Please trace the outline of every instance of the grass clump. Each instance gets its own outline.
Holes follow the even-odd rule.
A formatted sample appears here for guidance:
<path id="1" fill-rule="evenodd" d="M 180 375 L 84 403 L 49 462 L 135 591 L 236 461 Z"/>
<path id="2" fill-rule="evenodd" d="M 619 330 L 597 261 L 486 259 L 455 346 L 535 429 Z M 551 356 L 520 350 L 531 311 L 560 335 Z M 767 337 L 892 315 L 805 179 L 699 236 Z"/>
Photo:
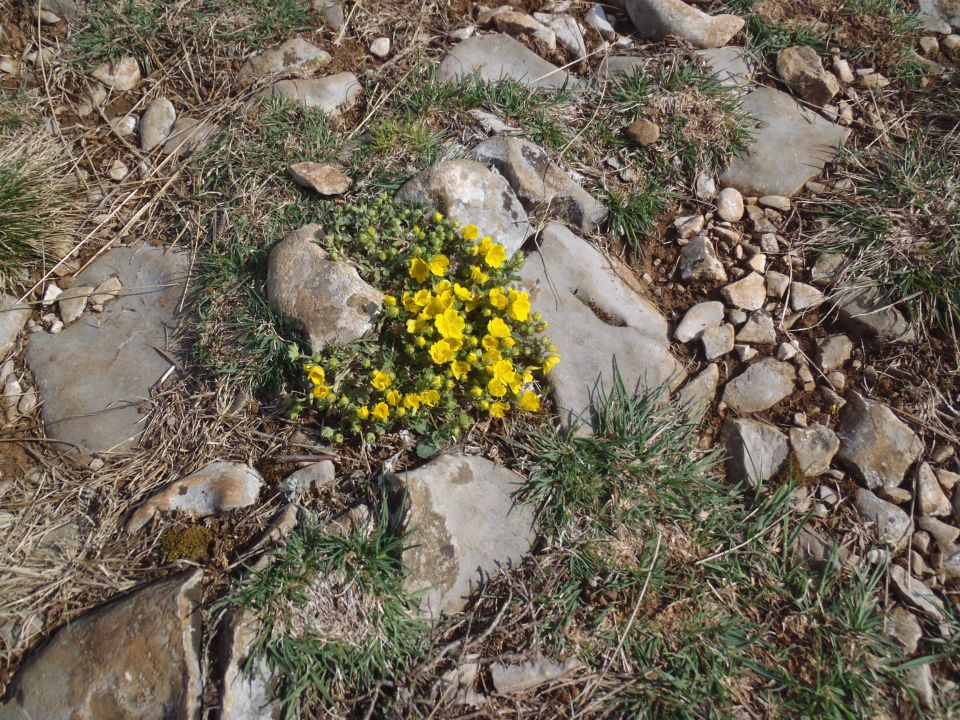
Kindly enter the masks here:
<path id="1" fill-rule="evenodd" d="M 322 242 L 333 257 L 365 258 L 360 267 L 367 279 L 386 292 L 375 335 L 350 346 L 326 349 L 303 366 L 311 388 L 307 400 L 323 415 L 324 434 L 342 443 L 345 435 L 365 436 L 370 441 L 391 429 L 408 428 L 432 438 L 431 449 L 469 427 L 477 416 L 501 419 L 514 412 L 536 412 L 541 407 L 537 387 L 559 358 L 547 339 L 540 336 L 547 324 L 531 309 L 528 293 L 510 286 L 522 257 L 508 258 L 504 247 L 472 225 L 460 226 L 455 221 L 380 197 L 359 206 L 337 207 Z"/>
<path id="2" fill-rule="evenodd" d="M 379 718 L 388 715 L 396 679 L 429 648 L 425 625 L 415 618 L 416 601 L 403 590 L 400 557 L 403 539 L 387 532 L 385 520 L 372 532 L 358 526 L 346 534 L 338 534 L 308 522 L 292 531 L 267 568 L 240 582 L 224 603 L 253 613 L 259 630 L 248 660 L 248 668 L 258 656 L 265 659 L 277 682 L 276 694 L 284 718 L 315 717 L 328 714 L 344 717 L 353 708 L 380 710 Z"/>

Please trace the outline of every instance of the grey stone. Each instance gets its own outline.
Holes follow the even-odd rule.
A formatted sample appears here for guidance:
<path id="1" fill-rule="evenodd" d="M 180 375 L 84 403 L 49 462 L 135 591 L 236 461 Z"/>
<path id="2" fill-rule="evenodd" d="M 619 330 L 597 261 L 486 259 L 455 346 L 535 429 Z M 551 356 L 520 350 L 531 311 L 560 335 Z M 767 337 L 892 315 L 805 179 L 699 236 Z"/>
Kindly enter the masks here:
<path id="1" fill-rule="evenodd" d="M 823 302 L 824 296 L 822 292 L 813 286 L 798 282 L 793 282 L 790 286 L 790 298 L 791 308 L 796 312 L 815 307 Z"/>
<path id="2" fill-rule="evenodd" d="M 382 306 L 383 294 L 361 279 L 355 267 L 345 262 L 330 261 L 325 251 L 311 239 L 323 231 L 316 225 L 308 225 L 290 234 L 272 249 L 268 262 L 266 287 L 268 299 L 283 315 L 300 324 L 307 335 L 313 353 L 320 353 L 327 345 L 343 346 L 355 341 L 372 329 L 374 318 Z"/>
<path id="3" fill-rule="evenodd" d="M 850 358 L 853 350 L 853 344 L 846 335 L 838 334 L 817 340 L 817 362 L 822 371 L 826 373 L 841 369 Z"/>
<path id="4" fill-rule="evenodd" d="M 777 56 L 777 73 L 787 86 L 805 100 L 814 105 L 820 107 L 830 102 L 840 91 L 840 85 L 836 77 L 824 68 L 821 59 L 815 50 L 808 46 L 793 46 L 781 50 Z"/>
<path id="5" fill-rule="evenodd" d="M 178 313 L 189 265 L 189 255 L 153 247 L 116 247 L 96 261 L 75 279 L 79 285 L 97 286 L 111 276 L 118 276 L 123 286 L 120 296 L 99 315 L 90 315 L 63 330 L 60 334 L 33 333 L 28 340 L 27 359 L 43 400 L 42 416 L 48 437 L 82 452 L 106 452 L 133 448 L 142 434 L 151 388 L 170 367 L 170 363 L 155 348 L 171 353 L 170 337 L 178 322 Z"/>
<path id="6" fill-rule="evenodd" d="M 745 482 L 755 488 L 774 477 L 785 465 L 788 455 L 787 437 L 773 426 L 752 420 L 728 418 L 724 424 L 721 435 L 727 454 L 727 472 L 729 480 L 736 483 Z"/>
<path id="7" fill-rule="evenodd" d="M 845 295 L 836 305 L 840 322 L 853 332 L 863 338 L 881 343 L 912 342 L 915 338 L 914 329 L 895 306 L 883 300 L 874 288 L 861 288 Z"/>
<path id="8" fill-rule="evenodd" d="M 853 473 L 871 489 L 887 486 L 896 487 L 900 485 L 908 469 L 920 456 L 923 450 L 923 444 L 914 432 L 905 424 L 885 405 L 867 399 L 852 391 L 848 396 L 839 418 L 837 430 L 841 443 L 838 459 L 851 469 Z"/>
<path id="9" fill-rule="evenodd" d="M 281 73 L 303 77 L 328 64 L 332 59 L 330 54 L 298 36 L 251 56 L 241 67 L 237 75 L 237 85 L 241 88 L 247 88 L 260 79 Z"/>
<path id="10" fill-rule="evenodd" d="M 80 318 L 86 306 L 88 298 L 92 293 L 94 288 L 88 285 L 79 285 L 75 284 L 63 291 L 58 298 L 58 305 L 62 321 L 66 324 L 68 324 Z"/>
<path id="11" fill-rule="evenodd" d="M 762 206 L 771 208 L 785 213 L 790 211 L 792 207 L 792 203 L 789 198 L 779 195 L 767 195 L 759 198 L 758 203 Z"/>
<path id="12" fill-rule="evenodd" d="M 732 325 L 725 323 L 716 327 L 709 328 L 704 331 L 700 338 L 703 346 L 705 357 L 708 361 L 713 360 L 727 354 L 733 350 L 735 332 Z"/>
<path id="13" fill-rule="evenodd" d="M 219 638 L 219 665 L 220 699 L 219 720 L 279 720 L 281 716 L 280 702 L 273 697 L 276 683 L 264 656 L 249 659 L 257 634 L 256 618 L 251 612 L 244 610 L 231 613 Z"/>
<path id="14" fill-rule="evenodd" d="M 0 717 L 11 720 L 75 720 L 79 718 L 110 718 L 114 720 L 165 720 L 169 718 L 199 718 L 203 683 L 199 659 L 201 635 L 200 611 L 202 571 L 195 569 L 146 586 L 127 596 L 97 608 L 61 627 L 47 644 L 24 663 L 9 689 L 9 701 L 0 707 Z"/>
<path id="15" fill-rule="evenodd" d="M 701 214 L 692 215 L 675 218 L 674 225 L 680 237 L 684 239 L 688 239 L 702 232 L 706 223 L 704 216 Z"/>
<path id="16" fill-rule="evenodd" d="M 606 207 L 586 191 L 567 174 L 552 162 L 544 151 L 529 141 L 506 137 L 497 137 L 483 141 L 472 150 L 472 157 L 483 164 L 492 166 L 505 178 L 524 207 L 529 212 L 542 210 L 546 217 L 555 218 L 584 232 L 593 232 L 607 216 Z"/>
<path id="17" fill-rule="evenodd" d="M 772 344 L 776 342 L 776 331 L 773 319 L 769 312 L 765 310 L 757 310 L 750 314 L 749 318 L 736 335 L 736 341 L 741 343 Z"/>
<path id="18" fill-rule="evenodd" d="M 507 694 L 523 692 L 540 686 L 569 674 L 583 665 L 573 657 L 562 663 L 551 659 L 542 657 L 515 664 L 508 664 L 500 662 L 493 663 L 490 668 L 491 678 L 496 691 L 501 694 Z"/>
<path id="19" fill-rule="evenodd" d="M 369 49 L 371 54 L 380 59 L 386 58 L 389 54 L 391 49 L 391 42 L 389 37 L 378 37 L 370 45 Z"/>
<path id="20" fill-rule="evenodd" d="M 715 179 L 710 175 L 704 172 L 700 172 L 695 179 L 695 193 L 697 198 L 702 201 L 708 201 L 713 199 L 717 193 L 717 188 Z"/>
<path id="21" fill-rule="evenodd" d="M 295 471 L 286 477 L 280 485 L 281 492 L 288 496 L 295 496 L 305 493 L 312 492 L 320 488 L 328 486 L 335 482 L 335 464 L 327 459 L 319 462 L 313 462 Z"/>
<path id="22" fill-rule="evenodd" d="M 561 14 L 534 13 L 534 18 L 541 22 L 554 32 L 557 40 L 570 56 L 577 60 L 581 60 L 586 57 L 586 45 L 579 26 L 574 18 L 569 15 Z"/>
<path id="23" fill-rule="evenodd" d="M 682 248 L 680 254 L 680 272 L 682 280 L 701 280 L 719 282 L 727 281 L 727 275 L 722 263 L 718 258 L 712 242 L 705 235 L 698 235 Z"/>
<path id="24" fill-rule="evenodd" d="M 741 374 L 727 383 L 721 400 L 737 413 L 746 413 L 761 412 L 774 406 L 790 395 L 794 389 L 795 372 L 791 364 L 769 358 L 765 358 L 752 364 Z"/>
<path id="25" fill-rule="evenodd" d="M 643 57 L 635 56 L 621 56 L 611 55 L 602 60 L 598 70 L 598 76 L 602 78 L 615 78 L 629 76 L 642 71 L 645 66 L 647 59 Z"/>
<path id="26" fill-rule="evenodd" d="M 800 106 L 789 95 L 771 88 L 757 87 L 742 100 L 742 110 L 758 119 L 751 146 L 746 154 L 733 158 L 721 174 L 720 181 L 723 185 L 735 187 L 746 195 L 761 196 L 770 194 L 789 196 L 798 195 L 805 183 L 818 175 L 826 163 L 834 158 L 838 148 L 849 136 L 849 131 Z"/>
<path id="27" fill-rule="evenodd" d="M 819 255 L 810 271 L 810 282 L 815 285 L 822 287 L 830 284 L 836 277 L 846 262 L 846 256 L 839 254 L 824 254 Z"/>
<path id="28" fill-rule="evenodd" d="M 526 211 L 506 180 L 476 161 L 463 159 L 442 162 L 418 174 L 401 187 L 397 197 L 405 202 L 425 203 L 452 219 L 463 224 L 474 224 L 482 234 L 491 236 L 504 246 L 508 256 L 512 256 L 523 244 L 531 230 Z"/>
<path id="29" fill-rule="evenodd" d="M 361 91 L 361 86 L 355 75 L 349 71 L 319 78 L 308 78 L 277 81 L 256 94 L 255 98 L 276 97 L 285 98 L 302 104 L 307 107 L 320 109 L 327 116 L 336 117 L 354 105 Z"/>
<path id="30" fill-rule="evenodd" d="M 81 17 L 85 14 L 85 8 L 74 0 L 37 0 L 37 8 L 41 10 L 52 12 L 61 18 L 73 21 Z"/>
<path id="31" fill-rule="evenodd" d="M 652 390 L 668 382 L 679 384 L 682 380 L 682 369 L 670 354 L 666 322 L 657 309 L 619 278 L 620 269 L 590 245 L 560 225 L 550 222 L 541 233 L 539 248 L 529 256 L 520 273 L 523 284 L 530 289 L 532 307 L 548 320 L 551 340 L 558 346 L 561 361 L 548 376 L 563 423 L 569 427 L 590 408 L 598 381 L 608 392 L 613 386 L 613 367 L 614 361 L 628 392 Z"/>
<path id="32" fill-rule="evenodd" d="M 704 60 L 712 77 L 727 87 L 734 89 L 747 87 L 750 83 L 756 70 L 756 61 L 742 48 L 731 46 L 698 50 L 696 54 Z"/>
<path id="33" fill-rule="evenodd" d="M 141 117 L 140 126 L 140 143 L 142 151 L 149 152 L 165 143 L 173 129 L 177 117 L 174 106 L 170 100 L 165 97 L 158 97 L 149 105 Z"/>
<path id="34" fill-rule="evenodd" d="M 897 594 L 906 604 L 922 613 L 928 617 L 938 622 L 944 620 L 943 604 L 933 591 L 928 588 L 919 581 L 909 576 L 906 570 L 898 565 L 889 565 L 888 574 L 892 586 Z"/>
<path id="35" fill-rule="evenodd" d="M 131 534 L 140 530 L 157 514 L 181 512 L 193 517 L 204 517 L 221 514 L 252 505 L 256 502 L 263 482 L 262 476 L 250 466 L 240 463 L 219 461 L 210 463 L 199 470 L 170 484 L 152 496 L 132 514 L 126 526 L 127 533 Z"/>
<path id="36" fill-rule="evenodd" d="M 326 196 L 340 195 L 348 191 L 352 183 L 351 179 L 334 166 L 327 164 L 312 162 L 300 162 L 288 166 L 288 171 L 291 177 L 300 185 Z"/>
<path id="37" fill-rule="evenodd" d="M 931 17 L 939 19 L 946 22 L 955 30 L 960 30 L 960 0 L 920 0 L 919 4 L 921 12 Z"/>
<path id="38" fill-rule="evenodd" d="M 770 270 L 765 274 L 765 279 L 768 297 L 782 298 L 791 284 L 790 277 L 776 271 Z"/>
<path id="39" fill-rule="evenodd" d="M 943 491 L 931 466 L 924 461 L 917 468 L 917 507 L 921 515 L 928 515 L 944 517 L 950 515 L 952 510 L 950 501 Z"/>
<path id="40" fill-rule="evenodd" d="M 703 416 L 709 406 L 715 398 L 720 375 L 719 366 L 715 363 L 711 363 L 703 370 L 683 386 L 677 394 L 678 405 L 687 417 L 693 419 L 698 419 Z"/>
<path id="41" fill-rule="evenodd" d="M 742 218 L 744 211 L 744 202 L 741 193 L 733 187 L 728 187 L 721 190 L 714 201 L 717 213 L 721 220 L 729 222 L 734 222 L 738 221 Z"/>
<path id="42" fill-rule="evenodd" d="M 943 548 L 951 547 L 960 537 L 960 529 L 929 516 L 923 516 L 918 519 L 917 523 L 921 529 L 925 531 Z"/>
<path id="43" fill-rule="evenodd" d="M 208 122 L 182 116 L 176 119 L 170 134 L 163 146 L 163 154 L 185 154 L 201 150 L 211 142 L 219 131 L 219 127 Z"/>
<path id="44" fill-rule="evenodd" d="M 565 86 L 574 87 L 579 84 L 579 80 L 545 60 L 511 37 L 499 33 L 472 37 L 455 45 L 439 64 L 438 77 L 443 81 L 456 82 L 470 77 L 476 70 L 483 81 L 498 82 L 508 78 L 530 87 L 546 89 L 558 89 Z"/>
<path id="45" fill-rule="evenodd" d="M 763 276 L 755 272 L 751 272 L 744 278 L 722 288 L 721 293 L 724 299 L 730 306 L 746 310 L 758 310 L 763 307 L 766 300 L 766 288 Z"/>
<path id="46" fill-rule="evenodd" d="M 929 709 L 936 705 L 936 698 L 933 687 L 933 683 L 931 669 L 931 664 L 926 664 L 914 665 L 904 670 L 904 683 L 914 691 L 922 706 Z"/>
<path id="47" fill-rule="evenodd" d="M 913 529 L 913 522 L 909 515 L 897 506 L 878 497 L 868 489 L 858 488 L 856 495 L 855 504 L 860 514 L 870 525 L 880 539 L 897 551 L 901 550 L 908 545 Z"/>
<path id="48" fill-rule="evenodd" d="M 514 497 L 523 479 L 512 471 L 481 457 L 445 453 L 418 469 L 399 474 L 407 493 L 409 510 L 405 524 L 412 532 L 401 559 L 408 573 L 405 584 L 409 592 L 421 593 L 421 611 L 436 620 L 441 613 L 456 613 L 464 607 L 467 597 L 483 582 L 501 569 L 517 565 L 529 550 L 535 538 L 533 507 L 519 502 Z"/>
<path id="49" fill-rule="evenodd" d="M 497 30 L 508 33 L 516 37 L 529 37 L 533 39 L 549 52 L 554 52 L 556 48 L 556 35 L 552 30 L 525 13 L 509 10 L 504 8 L 493 17 L 493 23 Z"/>
<path id="50" fill-rule="evenodd" d="M 584 14 L 584 21 L 593 29 L 605 40 L 611 42 L 615 40 L 616 36 L 616 31 L 607 19 L 605 11 L 602 5 L 595 4 Z"/>
<path id="51" fill-rule="evenodd" d="M 115 276 L 111 276 L 99 284 L 93 291 L 88 299 L 88 301 L 92 309 L 98 312 L 102 311 L 104 305 L 118 297 L 122 289 L 122 284 L 119 278 Z"/>
<path id="52" fill-rule="evenodd" d="M 99 66 L 92 72 L 93 77 L 101 82 L 106 86 L 118 92 L 123 92 L 131 90 L 136 87 L 141 78 L 141 72 L 137 62 L 132 56 L 125 56 L 115 62 L 106 63 Z"/>
<path id="53" fill-rule="evenodd" d="M 923 636 L 922 627 L 914 614 L 899 604 L 887 617 L 888 622 L 886 628 L 886 632 L 889 637 L 900 645 L 907 657 L 914 655 L 917 651 L 919 643 Z"/>
<path id="54" fill-rule="evenodd" d="M 312 4 L 314 8 L 332 30 L 339 31 L 343 28 L 345 21 L 345 17 L 341 0 L 313 0 Z"/>
<path id="55" fill-rule="evenodd" d="M 625 5 L 628 14 L 640 37 L 650 40 L 661 40 L 671 35 L 682 37 L 698 48 L 717 48 L 725 45 L 744 27 L 744 20 L 738 16 L 726 14 L 712 16 L 679 0 L 626 0 Z"/>
<path id="56" fill-rule="evenodd" d="M 791 428 L 790 433 L 790 443 L 797 459 L 800 471 L 806 476 L 811 477 L 817 476 L 827 471 L 833 458 L 839 449 L 839 440 L 834 432 L 829 428 L 819 423 L 815 423 L 808 428 Z"/>
<path id="57" fill-rule="evenodd" d="M 688 309 L 683 318 L 674 331 L 674 336 L 677 341 L 683 343 L 699 338 L 703 331 L 717 326 L 724 320 L 724 305 L 716 300 L 699 303 Z"/>
<path id="58" fill-rule="evenodd" d="M 32 312 L 28 304 L 17 304 L 17 298 L 6 294 L 0 294 L 0 361 L 13 349 L 17 338 L 30 316 Z"/>

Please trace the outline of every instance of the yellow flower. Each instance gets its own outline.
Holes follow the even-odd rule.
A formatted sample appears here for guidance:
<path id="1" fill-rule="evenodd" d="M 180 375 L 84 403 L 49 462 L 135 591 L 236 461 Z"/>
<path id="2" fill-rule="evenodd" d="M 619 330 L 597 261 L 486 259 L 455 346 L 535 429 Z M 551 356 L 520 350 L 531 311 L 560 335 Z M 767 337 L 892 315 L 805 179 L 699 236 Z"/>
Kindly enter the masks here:
<path id="1" fill-rule="evenodd" d="M 465 324 L 464 318 L 453 308 L 447 308 L 442 314 L 437 315 L 434 322 L 437 330 L 443 338 L 450 338 L 459 339 L 463 337 L 463 331 Z"/>
<path id="2" fill-rule="evenodd" d="M 481 341 L 482 346 L 486 351 L 490 351 L 495 350 L 499 348 L 499 341 L 493 336 L 488 334 L 483 337 Z"/>
<path id="3" fill-rule="evenodd" d="M 328 396 L 330 391 L 330 387 L 326 385 L 322 384 L 318 384 L 312 389 L 311 394 L 315 399 L 320 400 L 324 399 Z"/>
<path id="4" fill-rule="evenodd" d="M 430 276 L 430 266 L 420 258 L 415 258 L 410 262 L 409 273 L 410 276 L 419 282 L 424 282 Z"/>
<path id="5" fill-rule="evenodd" d="M 507 337 L 502 340 L 502 346 L 509 349 L 516 345 L 516 341 L 511 337 Z"/>
<path id="6" fill-rule="evenodd" d="M 436 276 L 443 276 L 446 272 L 449 265 L 449 259 L 444 254 L 438 254 L 429 261 L 429 271 Z"/>
<path id="7" fill-rule="evenodd" d="M 537 412 L 540 407 L 540 399 L 534 392 L 527 390 L 522 393 L 519 397 L 518 404 L 519 408 L 527 412 Z"/>
<path id="8" fill-rule="evenodd" d="M 490 304 L 494 307 L 501 310 L 507 307 L 509 301 L 508 297 L 501 288 L 494 288 L 489 291 Z"/>
<path id="9" fill-rule="evenodd" d="M 383 372 L 379 370 L 373 370 L 371 384 L 376 389 L 382 391 L 386 390 L 392 383 L 392 375 L 388 372 Z"/>
<path id="10" fill-rule="evenodd" d="M 384 296 L 384 305 L 388 307 L 395 307 L 397 304 L 397 298 L 389 294 Z"/>
<path id="11" fill-rule="evenodd" d="M 468 241 L 472 241 L 476 240 L 479 236 L 479 231 L 477 227 L 472 224 L 468 224 L 461 229 L 461 234 L 462 238 Z"/>
<path id="12" fill-rule="evenodd" d="M 513 368 L 513 363 L 509 360 L 501 360 L 496 362 L 491 369 L 493 376 L 508 385 L 515 382 L 516 374 Z"/>
<path id="13" fill-rule="evenodd" d="M 434 216 L 433 214 L 433 219 L 435 222 L 439 222 L 443 219 L 443 215 L 439 212 L 435 212 Z"/>
<path id="14" fill-rule="evenodd" d="M 510 407 L 509 403 L 499 402 L 493 402 L 489 408 L 489 413 L 492 417 L 500 419 L 504 418 Z"/>
<path id="15" fill-rule="evenodd" d="M 506 385 L 498 378 L 494 377 L 487 383 L 487 389 L 493 397 L 499 398 L 504 396 L 507 391 Z"/>
<path id="16" fill-rule="evenodd" d="M 470 393 L 473 397 L 478 398 L 482 397 L 483 393 L 483 389 L 478 386 L 473 386 L 470 391 Z"/>
<path id="17" fill-rule="evenodd" d="M 505 338 L 510 336 L 511 332 L 509 326 L 500 318 L 494 318 L 488 322 L 487 329 L 490 335 L 496 338 Z"/>
<path id="18" fill-rule="evenodd" d="M 361 420 L 366 420 L 369 418 L 370 412 L 369 408 L 366 406 L 358 406 L 356 409 L 356 413 L 357 417 Z"/>
<path id="19" fill-rule="evenodd" d="M 325 383 L 325 371 L 320 366 L 313 364 L 305 364 L 304 369 L 307 373 L 308 378 L 313 385 L 320 385 Z"/>
<path id="20" fill-rule="evenodd" d="M 403 406 L 408 409 L 413 411 L 417 411 L 421 404 L 422 400 L 420 395 L 416 393 L 412 393 L 404 396 L 403 401 Z"/>
<path id="21" fill-rule="evenodd" d="M 451 371 L 455 379 L 459 381 L 465 378 L 469 374 L 471 367 L 469 363 L 460 361 L 452 362 Z"/>
<path id="22" fill-rule="evenodd" d="M 429 389 L 421 393 L 420 393 L 423 403 L 430 407 L 434 407 L 440 402 L 440 394 L 435 390 Z"/>
<path id="23" fill-rule="evenodd" d="M 375 405 L 371 411 L 371 414 L 374 419 L 381 421 L 385 421 L 389 416 L 390 411 L 388 405 L 384 402 L 380 402 Z"/>
<path id="24" fill-rule="evenodd" d="M 553 354 L 545 358 L 543 365 L 543 372 L 546 376 L 560 361 L 560 356 L 556 354 Z"/>
<path id="25" fill-rule="evenodd" d="M 493 243 L 484 255 L 484 260 L 487 265 L 493 268 L 499 268 L 506 259 L 506 255 L 504 247 L 498 243 Z"/>
<path id="26" fill-rule="evenodd" d="M 489 281 L 489 275 L 483 272 L 479 266 L 471 266 L 470 270 L 471 272 L 471 277 L 472 281 L 480 285 L 482 285 Z"/>
<path id="27" fill-rule="evenodd" d="M 518 293 L 515 299 L 513 299 L 506 314 L 512 319 L 519 322 L 525 322 L 528 318 L 530 310 L 530 305 L 528 293 L 524 292 Z"/>
<path id="28" fill-rule="evenodd" d="M 434 363 L 439 364 L 444 364 L 453 360 L 455 356 L 453 351 L 446 340 L 441 340 L 431 345 L 429 352 L 430 356 Z"/>
<path id="29" fill-rule="evenodd" d="M 432 301 L 432 293 L 427 289 L 422 289 L 413 294 L 413 300 L 420 310 L 425 307 Z"/>
<path id="30" fill-rule="evenodd" d="M 458 284 L 454 284 L 454 290 L 455 296 L 460 300 L 464 302 L 470 302 L 474 300 L 474 296 L 472 292 L 468 289 Z"/>
<path id="31" fill-rule="evenodd" d="M 484 363 L 490 365 L 494 364 L 502 359 L 502 356 L 499 350 L 495 349 L 492 349 L 485 352 L 482 357 Z"/>
<path id="32" fill-rule="evenodd" d="M 392 389 L 387 392 L 386 397 L 387 403 L 391 406 L 397 406 L 400 402 L 403 396 L 396 389 Z"/>

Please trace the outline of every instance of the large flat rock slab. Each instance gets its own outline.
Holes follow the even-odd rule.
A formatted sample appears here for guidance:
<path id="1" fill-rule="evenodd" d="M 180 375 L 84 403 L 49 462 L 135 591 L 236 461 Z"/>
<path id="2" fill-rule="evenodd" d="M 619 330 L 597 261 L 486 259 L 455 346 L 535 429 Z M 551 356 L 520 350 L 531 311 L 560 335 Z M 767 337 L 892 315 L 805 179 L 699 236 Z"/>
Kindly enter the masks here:
<path id="1" fill-rule="evenodd" d="M 757 119 L 757 126 L 753 132 L 753 140 L 745 156 L 733 158 L 720 176 L 720 184 L 740 190 L 744 195 L 755 196 L 773 195 L 792 196 L 798 194 L 805 183 L 820 174 L 825 164 L 834 159 L 841 144 L 846 141 L 850 131 L 801 106 L 786 93 L 766 87 L 758 87 L 742 99 L 742 109 Z"/>
<path id="2" fill-rule="evenodd" d="M 192 570 L 150 585 L 124 598 L 96 609 L 60 629 L 44 647 L 23 665 L 8 692 L 9 701 L 0 707 L 0 717 L 4 720 L 63 720 L 93 719 L 128 720 L 194 720 L 199 717 L 202 682 L 199 659 L 200 641 L 200 611 L 202 570 Z"/>
<path id="3" fill-rule="evenodd" d="M 409 509 L 405 524 L 411 531 L 408 549 L 403 552 L 403 564 L 408 573 L 407 590 L 422 593 L 421 608 L 425 615 L 436 618 L 442 613 L 457 612 L 463 608 L 469 595 L 487 578 L 520 562 L 534 541 L 534 508 L 515 501 L 514 496 L 524 479 L 510 470 L 482 457 L 445 453 L 418 469 L 398 475 L 407 491 Z"/>
<path id="4" fill-rule="evenodd" d="M 468 78 L 475 73 L 486 82 L 500 82 L 506 79 L 512 79 L 529 87 L 544 89 L 558 89 L 564 86 L 572 87 L 579 84 L 579 80 L 542 58 L 518 41 L 506 35 L 498 33 L 473 37 L 459 43 L 450 50 L 440 63 L 437 73 L 442 81 L 457 82 Z"/>
<path id="5" fill-rule="evenodd" d="M 521 272 L 522 283 L 529 288 L 533 309 L 543 315 L 549 325 L 546 333 L 557 347 L 562 361 L 547 375 L 563 422 L 568 427 L 581 418 L 590 423 L 593 397 L 599 381 L 608 392 L 613 386 L 615 364 L 627 390 L 644 392 L 669 382 L 674 386 L 683 380 L 682 369 L 670 353 L 666 320 L 657 309 L 622 280 L 613 264 L 596 249 L 561 225 L 551 222 L 542 230 L 538 250 L 530 254 Z"/>
<path id="6" fill-rule="evenodd" d="M 88 313 L 57 335 L 40 332 L 30 335 L 26 357 L 43 401 L 42 416 L 47 436 L 83 453 L 122 451 L 135 447 L 144 429 L 152 387 L 172 365 L 160 352 L 172 353 L 172 341 L 189 266 L 189 254 L 152 247 L 120 247 L 106 253 L 79 276 L 74 284 L 95 287 L 112 276 L 118 276 L 123 287 L 118 298 L 105 306 L 102 314 Z"/>

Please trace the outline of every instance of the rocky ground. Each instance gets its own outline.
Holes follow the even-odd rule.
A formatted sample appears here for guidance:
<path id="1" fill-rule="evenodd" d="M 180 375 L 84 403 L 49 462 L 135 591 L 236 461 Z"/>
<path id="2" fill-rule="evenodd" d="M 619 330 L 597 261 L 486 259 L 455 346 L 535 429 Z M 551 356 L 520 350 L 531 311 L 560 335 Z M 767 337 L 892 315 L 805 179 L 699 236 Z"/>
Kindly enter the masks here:
<path id="1" fill-rule="evenodd" d="M 655 716 L 955 717 L 960 711 L 960 465 L 957 461 L 960 262 L 960 6 L 950 0 L 789 0 L 552 2 L 487 7 L 471 2 L 203 1 L 7 0 L 0 30 L 0 332 L 0 632 L 4 718 Z M 366 341 L 384 303 L 375 244 L 358 253 L 339 243 L 347 205 L 369 203 L 382 192 L 477 227 L 526 260 L 518 274 L 561 357 L 543 389 L 549 398 L 534 419 L 473 418 L 452 444 L 404 429 L 370 441 L 336 438 L 320 413 L 290 411 L 304 391 L 296 353 Z M 3 239 L 9 167 L 46 187 L 42 251 L 23 261 Z"/>

